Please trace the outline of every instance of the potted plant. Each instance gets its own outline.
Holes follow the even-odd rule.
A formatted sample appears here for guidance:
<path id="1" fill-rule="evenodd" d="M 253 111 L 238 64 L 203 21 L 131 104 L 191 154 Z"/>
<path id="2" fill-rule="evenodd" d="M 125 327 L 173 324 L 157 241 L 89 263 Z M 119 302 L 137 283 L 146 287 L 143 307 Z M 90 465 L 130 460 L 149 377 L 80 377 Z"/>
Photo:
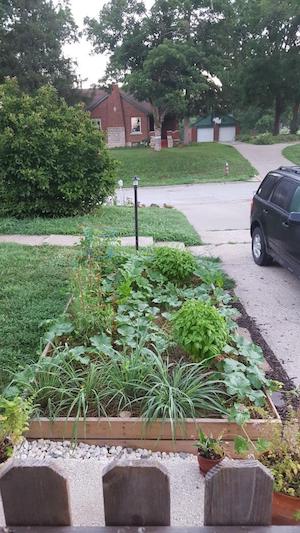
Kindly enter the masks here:
<path id="1" fill-rule="evenodd" d="M 19 443 L 23 434 L 28 428 L 28 424 L 32 408 L 30 402 L 19 397 L 15 397 L 14 399 L 8 399 L 0 395 L 0 464 L 4 463 L 10 458 L 13 453 L 15 445 Z"/>
<path id="2" fill-rule="evenodd" d="M 276 435 L 271 443 L 269 451 L 263 454 L 259 459 L 272 472 L 274 479 L 274 488 L 272 512 L 272 523 L 275 525 L 300 525 L 300 432 L 299 427 L 295 419 L 291 419 L 285 426 L 281 434 Z"/>
<path id="3" fill-rule="evenodd" d="M 207 437 L 204 432 L 200 430 L 198 435 L 198 439 L 196 444 L 198 451 L 198 460 L 200 472 L 204 475 L 211 469 L 219 463 L 221 462 L 224 457 L 224 452 L 221 437 L 217 438 Z"/>

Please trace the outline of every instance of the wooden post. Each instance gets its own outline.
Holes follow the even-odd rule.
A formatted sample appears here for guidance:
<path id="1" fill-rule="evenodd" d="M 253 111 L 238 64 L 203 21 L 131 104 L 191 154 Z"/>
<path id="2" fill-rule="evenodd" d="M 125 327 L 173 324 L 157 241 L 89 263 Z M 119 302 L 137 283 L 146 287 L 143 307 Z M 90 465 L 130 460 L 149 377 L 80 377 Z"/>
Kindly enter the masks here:
<path id="1" fill-rule="evenodd" d="M 257 460 L 236 460 L 224 459 L 219 465 L 211 470 L 207 475 L 205 479 L 205 498 L 204 521 L 205 525 L 210 526 L 266 526 L 271 524 L 273 481 L 270 471 Z"/>
<path id="2" fill-rule="evenodd" d="M 108 466 L 103 476 L 103 488 L 106 526 L 170 526 L 170 495 L 169 478 L 166 469 L 160 464 L 150 461 L 134 461 L 122 460 L 124 461 L 115 462 Z"/>
<path id="3" fill-rule="evenodd" d="M 7 465 L 1 470 L 0 479 L 0 489 L 2 497 L 4 512 L 7 526 L 66 526 L 70 525 L 70 519 L 68 489 L 67 481 L 59 471 L 58 467 L 52 463 L 47 465 L 46 461 L 37 461 L 28 459 L 27 461 L 15 460 L 9 461 Z"/>

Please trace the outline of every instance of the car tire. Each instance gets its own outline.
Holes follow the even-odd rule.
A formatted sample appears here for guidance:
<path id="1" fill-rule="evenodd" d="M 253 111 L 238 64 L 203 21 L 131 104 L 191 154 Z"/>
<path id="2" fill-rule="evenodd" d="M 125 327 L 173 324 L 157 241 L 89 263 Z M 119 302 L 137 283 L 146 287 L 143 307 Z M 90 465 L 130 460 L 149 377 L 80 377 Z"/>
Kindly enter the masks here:
<path id="1" fill-rule="evenodd" d="M 260 227 L 256 227 L 252 234 L 252 255 L 255 263 L 260 266 L 266 266 L 272 264 L 272 257 L 267 253 L 266 249 L 265 238 L 263 232 Z"/>

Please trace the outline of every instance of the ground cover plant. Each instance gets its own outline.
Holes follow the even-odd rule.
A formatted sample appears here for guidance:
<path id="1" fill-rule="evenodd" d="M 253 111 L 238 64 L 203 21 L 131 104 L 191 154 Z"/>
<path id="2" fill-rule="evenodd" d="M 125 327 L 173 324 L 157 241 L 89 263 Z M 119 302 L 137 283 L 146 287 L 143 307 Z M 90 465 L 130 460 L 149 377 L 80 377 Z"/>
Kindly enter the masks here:
<path id="1" fill-rule="evenodd" d="M 50 247 L 28 247 L 11 244 L 2 244 L 0 248 L 0 270 L 1 274 L 0 295 L 0 389 L 11 380 L 11 376 L 19 367 L 38 359 L 40 351 L 40 337 L 49 326 L 46 325 L 39 327 L 43 321 L 62 312 L 66 304 L 68 287 L 67 283 L 75 250 Z"/>
<path id="2" fill-rule="evenodd" d="M 111 154 L 119 163 L 117 170 L 118 179 L 123 179 L 125 186 L 132 186 L 132 176 L 137 174 L 141 178 L 139 186 L 150 186 L 209 182 L 246 180 L 258 173 L 244 157 L 232 146 L 216 143 L 201 143 L 188 146 L 170 149 L 163 149 L 159 153 L 147 148 L 113 149 Z M 225 162 L 228 162 L 230 171 L 227 177 L 224 173 Z"/>
<path id="3" fill-rule="evenodd" d="M 54 218 L 48 219 L 39 217 L 22 219 L 10 218 L 0 218 L 0 234 L 20 234 L 37 235 L 60 234 L 81 235 L 84 228 L 101 229 L 104 235 L 113 237 L 132 236 L 134 233 L 134 213 L 132 207 L 114 206 L 104 206 L 98 208 L 88 215 L 74 217 Z M 139 209 L 139 227 L 140 235 L 145 236 L 153 236 L 155 241 L 179 241 L 183 242 L 187 245 L 197 245 L 202 243 L 197 233 L 183 214 L 174 209 L 153 207 Z"/>
<path id="4" fill-rule="evenodd" d="M 300 144 L 295 144 L 295 145 L 287 147 L 282 151 L 283 155 L 293 163 L 297 165 L 300 165 Z"/>
<path id="5" fill-rule="evenodd" d="M 26 398 L 30 398 L 38 413 L 49 417 L 62 416 L 116 416 L 124 409 L 147 420 L 171 419 L 174 435 L 176 430 L 176 422 L 201 416 L 224 417 L 242 424 L 254 416 L 269 416 L 264 389 L 274 389 L 274 383 L 267 379 L 263 370 L 263 355 L 261 349 L 237 335 L 235 320 L 237 312 L 231 305 L 232 297 L 226 287 L 226 280 L 217 262 L 203 258 L 196 259 L 187 251 L 152 249 L 137 253 L 133 250 L 126 250 L 90 231 L 83 242 L 71 278 L 70 291 L 73 297 L 67 312 L 53 320 L 44 340 L 51 343 L 51 352 L 17 374 L 6 391 L 7 395 L 21 394 Z M 196 312 L 189 313 L 184 319 L 184 310 L 191 304 L 196 306 Z M 168 261 L 170 271 L 162 271 L 161 264 L 162 256 Z M 193 350 L 185 340 L 191 331 L 193 335 Z M 178 264 L 180 276 L 174 276 Z M 200 339 L 197 345 L 197 331 Z"/>

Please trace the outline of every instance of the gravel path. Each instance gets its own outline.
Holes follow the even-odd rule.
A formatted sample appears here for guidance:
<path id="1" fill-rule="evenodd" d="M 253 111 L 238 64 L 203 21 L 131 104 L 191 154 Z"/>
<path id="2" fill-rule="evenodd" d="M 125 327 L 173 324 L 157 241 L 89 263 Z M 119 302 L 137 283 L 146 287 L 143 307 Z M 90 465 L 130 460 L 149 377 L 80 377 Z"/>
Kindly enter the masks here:
<path id="1" fill-rule="evenodd" d="M 200 475 L 196 456 L 184 453 L 167 453 L 153 452 L 143 449 L 134 450 L 117 446 L 107 447 L 91 446 L 81 443 L 73 447 L 69 441 L 61 442 L 55 442 L 47 440 L 39 440 L 30 443 L 26 441 L 16 450 L 15 457 L 22 460 L 35 459 L 57 463 L 68 478 L 72 521 L 73 526 L 105 526 L 104 515 L 104 507 L 102 491 L 102 471 L 108 464 L 117 459 L 146 460 L 164 465 L 169 474 L 170 480 L 171 504 L 171 526 L 192 527 L 203 525 L 204 485 L 204 480 Z M 0 499 L 0 527 L 5 525 L 2 504 Z"/>

